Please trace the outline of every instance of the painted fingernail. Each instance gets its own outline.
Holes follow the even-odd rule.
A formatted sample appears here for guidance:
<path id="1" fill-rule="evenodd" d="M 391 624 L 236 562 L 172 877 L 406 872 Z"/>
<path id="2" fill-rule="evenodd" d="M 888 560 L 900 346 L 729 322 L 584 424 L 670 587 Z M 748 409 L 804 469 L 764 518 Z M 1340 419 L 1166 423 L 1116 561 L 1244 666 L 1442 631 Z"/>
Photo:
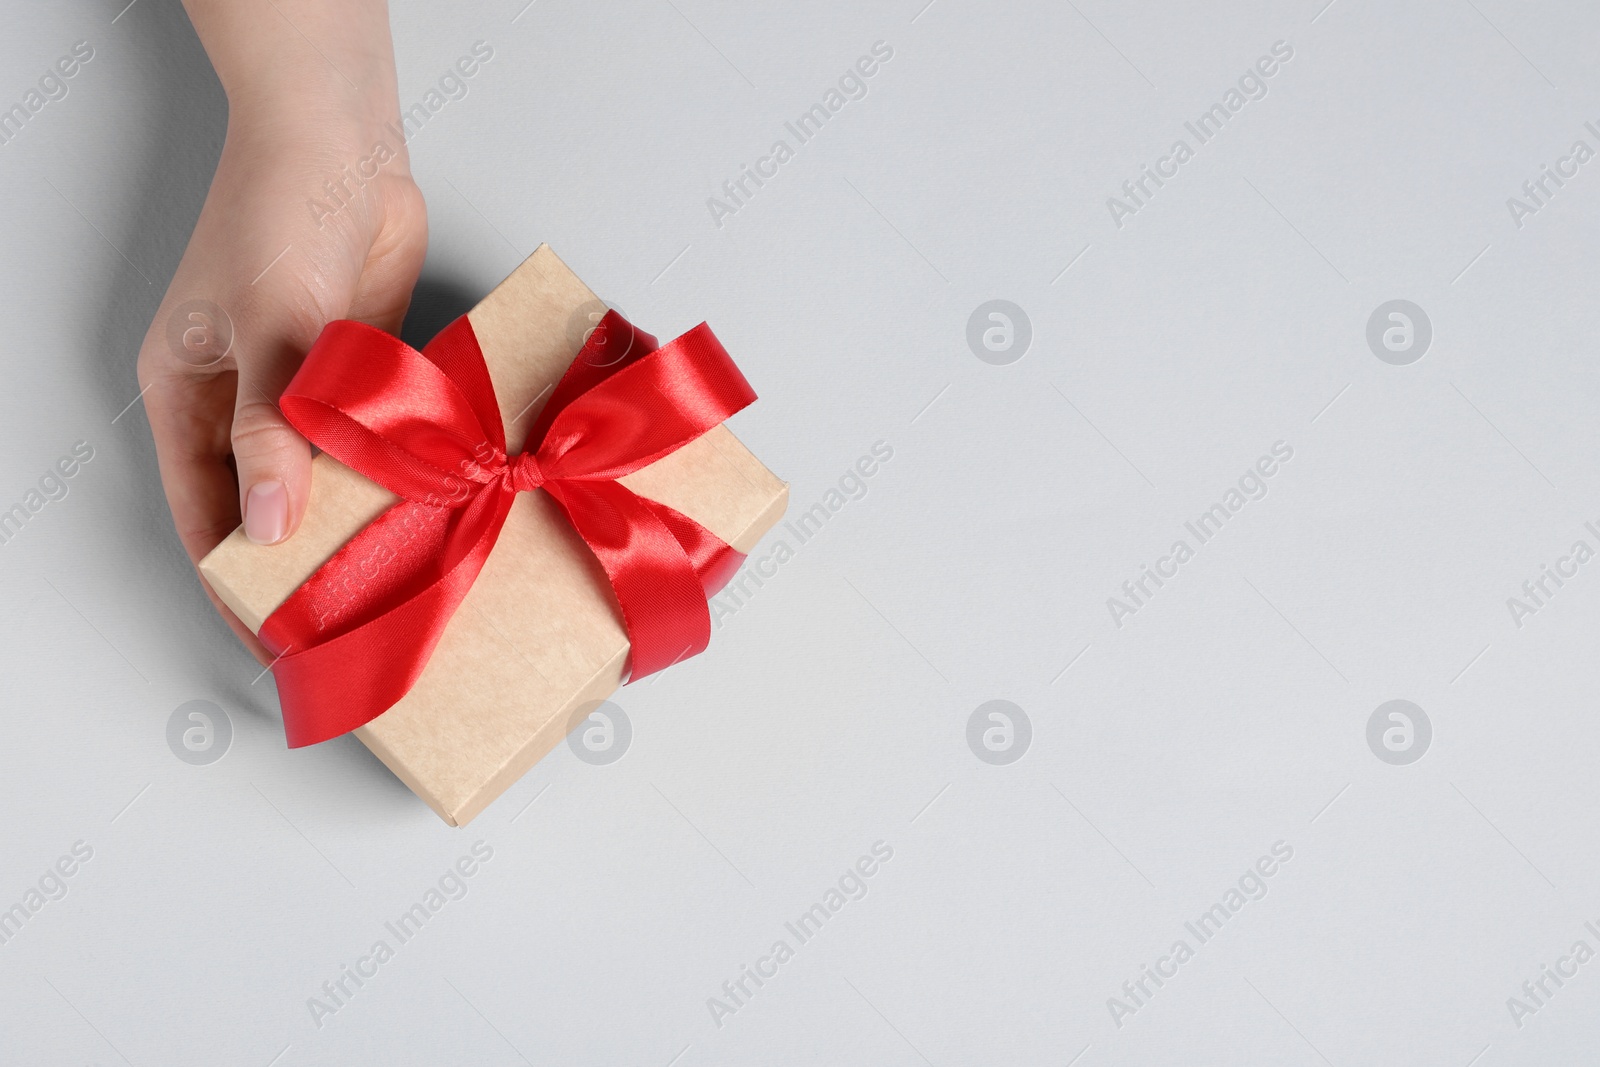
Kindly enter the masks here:
<path id="1" fill-rule="evenodd" d="M 288 522 L 288 498 L 285 486 L 279 480 L 255 484 L 248 492 L 245 505 L 244 526 L 247 537 L 257 544 L 272 544 L 282 540 L 287 532 Z"/>

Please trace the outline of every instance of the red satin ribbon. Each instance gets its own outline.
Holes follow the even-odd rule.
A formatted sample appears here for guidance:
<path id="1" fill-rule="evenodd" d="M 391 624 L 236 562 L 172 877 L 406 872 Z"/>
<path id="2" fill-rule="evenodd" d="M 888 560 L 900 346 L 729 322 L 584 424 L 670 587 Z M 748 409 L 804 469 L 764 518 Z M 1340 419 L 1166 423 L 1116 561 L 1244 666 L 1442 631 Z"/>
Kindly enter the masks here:
<path id="1" fill-rule="evenodd" d="M 508 457 L 499 407 L 477 338 L 466 315 L 456 320 L 419 352 L 384 331 L 348 320 L 327 324 L 280 401 L 285 418 L 325 452 L 403 498 L 347 543 L 265 620 L 258 637 L 277 658 L 273 666 L 290 748 L 336 737 L 379 716 L 410 690 L 494 546 L 517 492 L 545 489 L 601 563 L 616 595 L 630 642 L 630 679 L 640 678 L 704 650 L 711 634 L 707 599 L 729 579 L 745 558 L 688 516 L 632 492 L 617 481 L 705 433 L 756 399 L 754 392 L 704 322 L 664 347 L 611 310 L 597 326 L 530 429 L 527 452 Z"/>

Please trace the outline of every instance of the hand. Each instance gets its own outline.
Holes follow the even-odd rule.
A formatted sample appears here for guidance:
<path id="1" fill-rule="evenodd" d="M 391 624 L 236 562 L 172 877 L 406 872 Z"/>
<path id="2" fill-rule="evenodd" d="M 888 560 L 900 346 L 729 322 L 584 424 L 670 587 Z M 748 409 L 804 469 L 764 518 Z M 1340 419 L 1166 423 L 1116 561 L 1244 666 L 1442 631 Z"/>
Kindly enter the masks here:
<path id="1" fill-rule="evenodd" d="M 165 490 L 179 538 L 196 562 L 240 524 L 256 543 L 280 542 L 297 528 L 306 508 L 310 479 L 310 447 L 277 410 L 278 399 L 325 323 L 340 318 L 359 320 L 398 334 L 426 250 L 426 207 L 412 178 L 401 133 L 385 4 L 368 0 L 328 5 L 319 0 L 190 0 L 188 8 L 228 94 L 231 114 L 221 159 L 193 235 L 138 356 L 138 370 Z M 206 587 L 217 609 L 263 663 L 270 659 L 258 640 Z M 189 301 L 205 301 L 221 311 L 190 314 Z"/>

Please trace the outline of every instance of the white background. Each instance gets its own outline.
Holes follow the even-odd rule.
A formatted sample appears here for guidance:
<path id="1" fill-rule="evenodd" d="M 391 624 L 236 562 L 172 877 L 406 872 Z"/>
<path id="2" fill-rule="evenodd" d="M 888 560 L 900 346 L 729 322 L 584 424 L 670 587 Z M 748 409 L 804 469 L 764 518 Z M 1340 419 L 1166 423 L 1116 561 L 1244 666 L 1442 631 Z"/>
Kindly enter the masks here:
<path id="1" fill-rule="evenodd" d="M 429 308 L 461 311 L 545 240 L 601 295 L 664 338 L 707 318 L 762 395 L 733 427 L 809 508 L 880 440 L 894 457 L 718 631 L 709 653 L 617 695 L 634 735 L 621 761 L 592 767 L 560 747 L 466 830 L 448 829 L 352 738 L 287 752 L 271 684 L 210 610 L 169 527 L 133 357 L 198 214 L 226 125 L 226 103 L 176 0 L 12 5 L 0 34 L 0 100 L 9 105 L 79 39 L 96 57 L 0 154 L 5 387 L 0 394 L 0 508 L 14 503 L 79 439 L 96 457 L 0 553 L 0 909 L 16 902 L 78 840 L 94 855 L 0 952 L 0 1059 L 15 1064 L 1075 1064 L 1538 1065 L 1591 1059 L 1600 1045 L 1600 961 L 1591 961 L 1519 1026 L 1506 1002 L 1600 921 L 1596 754 L 1600 563 L 1589 563 L 1519 627 L 1506 602 L 1600 521 L 1595 352 L 1600 160 L 1517 227 L 1506 201 L 1600 122 L 1593 5 L 1502 0 L 987 3 L 487 0 L 393 5 L 403 105 L 418 101 L 479 40 L 494 57 L 409 145 L 430 213 Z M 746 206 L 717 226 L 705 203 L 880 40 L 894 57 Z M 319 1027 L 307 1004 L 479 839 L 494 850 L 468 887 Z M 1119 229 L 1106 204 L 1279 41 L 1294 50 L 1268 86 Z M 1106 603 L 1280 440 L 1294 458 L 1135 614 L 1115 624 Z M 879 840 L 894 858 L 720 1026 L 707 1004 Z M 1422 306 L 1434 338 L 1419 362 L 1390 366 L 1367 346 L 1367 317 L 1394 298 Z M 191 767 L 168 750 L 168 717 L 196 698 L 222 707 L 234 732 L 224 759 Z M 1026 310 L 1033 343 L 1009 366 L 980 362 L 965 340 L 969 315 L 996 297 Z M 1393 698 L 1424 708 L 1434 734 L 1423 759 L 1391 766 L 1367 746 L 1368 717 Z M 994 767 L 967 747 L 968 717 L 989 699 L 1015 701 L 1033 725 L 1023 758 Z M 1184 930 L 1278 841 L 1294 855 L 1206 945 Z M 1196 955 L 1119 1026 L 1107 1002 L 1181 937 Z"/>

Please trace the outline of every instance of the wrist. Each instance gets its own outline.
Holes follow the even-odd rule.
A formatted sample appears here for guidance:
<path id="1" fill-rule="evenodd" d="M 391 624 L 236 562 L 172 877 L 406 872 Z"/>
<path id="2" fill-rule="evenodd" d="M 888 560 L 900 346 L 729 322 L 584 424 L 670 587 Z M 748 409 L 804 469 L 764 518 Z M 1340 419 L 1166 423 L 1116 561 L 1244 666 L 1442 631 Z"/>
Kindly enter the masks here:
<path id="1" fill-rule="evenodd" d="M 185 4 L 229 101 L 230 125 L 277 130 L 316 129 L 322 124 L 377 126 L 399 118 L 394 60 L 385 0 L 205 0 L 185 0 Z"/>
<path id="2" fill-rule="evenodd" d="M 403 141 L 397 141 L 398 105 L 394 89 L 376 93 L 352 87 L 334 75 L 334 84 L 324 80 L 285 80 L 274 77 L 239 83 L 229 94 L 228 138 L 278 145 L 286 149 L 314 146 L 333 147 L 343 146 L 369 147 L 375 136 L 395 141 L 403 153 Z"/>

